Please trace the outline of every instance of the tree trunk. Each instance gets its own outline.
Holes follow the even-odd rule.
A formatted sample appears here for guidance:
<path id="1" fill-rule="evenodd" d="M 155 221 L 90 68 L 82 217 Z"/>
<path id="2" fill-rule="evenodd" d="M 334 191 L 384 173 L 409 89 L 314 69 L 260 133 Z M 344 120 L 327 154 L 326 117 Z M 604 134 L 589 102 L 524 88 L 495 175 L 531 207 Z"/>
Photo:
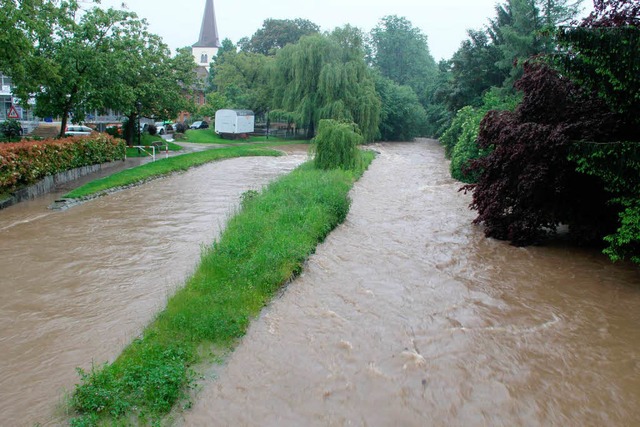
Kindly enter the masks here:
<path id="1" fill-rule="evenodd" d="M 137 134 L 136 133 L 136 125 L 137 113 L 132 113 L 127 116 L 127 120 L 126 127 L 124 130 L 124 135 L 127 146 L 137 145 L 138 142 L 136 138 Z"/>
<path id="2" fill-rule="evenodd" d="M 58 136 L 61 138 L 64 138 L 68 120 L 68 109 L 66 106 L 62 115 L 60 131 Z"/>
<path id="3" fill-rule="evenodd" d="M 313 119 L 310 119 L 308 124 L 307 131 L 307 139 L 311 140 L 315 135 L 315 131 Z"/>
<path id="4" fill-rule="evenodd" d="M 68 120 L 69 115 L 72 105 L 74 105 L 74 98 L 78 91 L 78 86 L 74 86 L 71 91 L 69 97 L 65 103 L 61 119 L 61 126 L 59 136 L 61 138 L 65 136 Z"/>

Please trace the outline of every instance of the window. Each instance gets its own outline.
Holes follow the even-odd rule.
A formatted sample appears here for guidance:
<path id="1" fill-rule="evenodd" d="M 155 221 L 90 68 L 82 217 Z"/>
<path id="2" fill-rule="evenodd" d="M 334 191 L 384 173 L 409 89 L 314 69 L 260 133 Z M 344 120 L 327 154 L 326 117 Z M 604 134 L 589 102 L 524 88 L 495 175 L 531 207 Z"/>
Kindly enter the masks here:
<path id="1" fill-rule="evenodd" d="M 208 55 L 206 54 L 202 54 L 201 57 L 201 63 L 208 63 Z"/>
<path id="2" fill-rule="evenodd" d="M 11 98 L 10 96 L 0 96 L 0 121 L 1 119 L 3 121 L 7 119 L 8 112 L 12 105 Z"/>
<path id="3" fill-rule="evenodd" d="M 0 82 L 2 86 L 10 86 L 12 85 L 11 78 L 7 76 L 0 74 Z"/>

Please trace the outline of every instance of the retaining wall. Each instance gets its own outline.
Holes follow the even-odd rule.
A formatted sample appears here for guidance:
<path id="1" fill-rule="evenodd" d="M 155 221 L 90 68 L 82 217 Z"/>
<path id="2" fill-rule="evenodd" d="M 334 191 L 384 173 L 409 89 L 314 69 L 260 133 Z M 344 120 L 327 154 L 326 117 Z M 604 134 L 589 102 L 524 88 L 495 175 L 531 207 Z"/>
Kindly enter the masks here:
<path id="1" fill-rule="evenodd" d="M 10 197 L 0 201 L 0 210 L 25 200 L 29 200 L 50 192 L 54 191 L 58 185 L 75 180 L 81 177 L 98 171 L 104 168 L 112 166 L 121 163 L 121 160 L 108 163 L 86 166 L 58 173 L 54 175 L 49 175 L 35 184 L 18 190 L 10 195 Z"/>

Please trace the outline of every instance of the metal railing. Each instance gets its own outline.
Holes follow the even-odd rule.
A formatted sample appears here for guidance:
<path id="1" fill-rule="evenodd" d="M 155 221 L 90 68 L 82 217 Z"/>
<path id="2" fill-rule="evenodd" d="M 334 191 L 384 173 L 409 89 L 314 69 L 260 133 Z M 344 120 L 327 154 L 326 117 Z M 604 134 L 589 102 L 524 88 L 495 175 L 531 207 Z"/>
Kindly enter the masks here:
<path id="1" fill-rule="evenodd" d="M 152 157 L 152 161 L 156 161 L 156 148 L 158 148 L 158 152 L 161 153 L 160 148 L 153 145 L 147 146 L 137 145 L 139 146 L 130 146 L 133 148 L 137 148 L 138 150 L 143 152 Z M 167 143 L 164 147 L 165 157 L 166 158 L 168 158 L 168 145 Z M 150 154 L 148 150 L 151 149 L 151 153 Z M 125 160 L 126 158 L 126 153 L 125 155 Z"/>

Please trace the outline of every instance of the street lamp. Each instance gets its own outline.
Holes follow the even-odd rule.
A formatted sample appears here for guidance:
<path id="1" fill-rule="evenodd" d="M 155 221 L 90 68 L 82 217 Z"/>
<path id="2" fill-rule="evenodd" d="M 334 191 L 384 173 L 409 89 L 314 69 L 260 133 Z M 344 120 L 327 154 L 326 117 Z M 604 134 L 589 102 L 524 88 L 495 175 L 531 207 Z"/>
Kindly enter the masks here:
<path id="1" fill-rule="evenodd" d="M 268 141 L 269 137 L 270 124 L 269 115 L 269 111 L 267 107 L 266 112 L 266 138 Z"/>
<path id="2" fill-rule="evenodd" d="M 136 105 L 138 124 L 137 128 L 137 132 L 138 146 L 142 145 L 141 144 L 141 128 L 140 121 L 141 111 L 142 105 L 140 101 L 138 100 L 135 105 Z"/>

